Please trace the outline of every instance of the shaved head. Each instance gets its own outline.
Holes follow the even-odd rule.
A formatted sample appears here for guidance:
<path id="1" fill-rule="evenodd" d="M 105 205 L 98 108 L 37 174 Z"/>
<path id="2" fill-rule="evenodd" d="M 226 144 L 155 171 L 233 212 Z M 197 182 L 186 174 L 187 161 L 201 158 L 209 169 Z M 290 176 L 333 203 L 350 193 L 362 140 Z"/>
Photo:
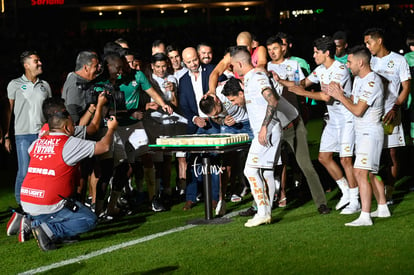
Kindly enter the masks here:
<path id="1" fill-rule="evenodd" d="M 198 55 L 196 49 L 192 47 L 188 47 L 184 49 L 182 53 L 182 58 L 184 63 L 189 70 L 194 73 L 198 72 L 198 69 L 200 64 Z"/>
<path id="2" fill-rule="evenodd" d="M 245 31 L 240 33 L 239 34 L 236 39 L 237 46 L 245 46 L 249 49 L 247 50 L 251 50 L 252 38 L 251 34 L 249 32 Z"/>

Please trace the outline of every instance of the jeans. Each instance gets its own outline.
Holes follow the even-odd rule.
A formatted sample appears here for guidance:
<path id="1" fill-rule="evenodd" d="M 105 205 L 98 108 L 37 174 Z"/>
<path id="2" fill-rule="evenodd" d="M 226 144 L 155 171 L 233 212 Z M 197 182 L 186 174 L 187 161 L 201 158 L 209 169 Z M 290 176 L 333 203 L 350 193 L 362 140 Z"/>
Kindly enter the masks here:
<path id="1" fill-rule="evenodd" d="M 190 154 L 187 160 L 188 164 L 187 172 L 189 170 L 191 175 L 190 180 L 187 185 L 186 190 L 186 200 L 189 201 L 196 202 L 196 199 L 198 191 L 198 185 L 203 182 L 203 173 L 201 168 L 202 156 L 199 154 Z M 215 154 L 209 154 L 212 170 L 211 176 L 212 190 L 212 199 L 218 202 L 219 198 L 220 173 L 217 170 L 219 166 L 219 157 Z M 208 129 L 200 128 L 197 130 L 197 134 L 215 134 L 220 133 L 220 129 L 218 125 L 211 123 L 212 127 Z M 197 157 L 197 163 L 194 162 Z M 193 166 L 196 165 L 196 167 Z"/>
<path id="2" fill-rule="evenodd" d="M 16 145 L 16 149 L 18 164 L 18 169 L 16 177 L 15 186 L 15 197 L 17 204 L 20 204 L 20 193 L 22 184 L 27 172 L 29 164 L 30 158 L 28 151 L 28 149 L 33 142 L 37 139 L 38 135 L 36 134 L 26 134 L 24 135 L 16 135 L 15 138 Z"/>
<path id="3" fill-rule="evenodd" d="M 97 220 L 96 215 L 88 208 L 79 202 L 75 202 L 79 208 L 75 213 L 69 209 L 65 207 L 56 213 L 39 215 L 37 216 L 32 216 L 32 227 L 40 226 L 43 223 L 42 227 L 44 230 L 46 225 L 50 232 L 46 230 L 45 231 L 49 238 L 54 240 L 68 238 L 91 230 L 95 228 Z"/>

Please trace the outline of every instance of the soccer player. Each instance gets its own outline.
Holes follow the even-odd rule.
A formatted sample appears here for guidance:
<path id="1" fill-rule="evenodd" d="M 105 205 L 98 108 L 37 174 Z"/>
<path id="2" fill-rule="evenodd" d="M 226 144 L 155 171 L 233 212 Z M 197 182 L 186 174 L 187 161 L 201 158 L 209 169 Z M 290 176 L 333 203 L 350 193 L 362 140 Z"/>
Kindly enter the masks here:
<path id="1" fill-rule="evenodd" d="M 344 208 L 340 214 L 350 214 L 358 212 L 360 208 L 358 197 L 358 186 L 354 178 L 352 164 L 352 160 L 354 145 L 353 115 L 338 101 L 333 99 L 326 93 L 328 86 L 331 82 L 336 82 L 340 83 L 349 98 L 351 91 L 351 80 L 349 71 L 345 65 L 334 59 L 336 46 L 332 38 L 328 37 L 319 38 L 314 41 L 314 57 L 315 61 L 318 66 L 302 83 L 307 87 L 313 84 L 320 84 L 321 92 L 314 92 L 306 91 L 302 86 L 298 85 L 289 84 L 289 91 L 293 92 L 298 95 L 305 96 L 317 100 L 325 101 L 328 109 L 329 119 L 326 126 L 323 131 L 321 139 L 318 159 L 337 183 L 342 192 L 342 196 L 336 206 L 337 210 Z M 333 158 L 333 152 L 339 152 L 341 164 L 345 171 L 346 179 L 341 169 Z"/>
<path id="2" fill-rule="evenodd" d="M 355 76 L 351 99 L 344 95 L 344 91 L 338 83 L 333 82 L 329 85 L 328 94 L 340 101 L 348 109 L 352 112 L 355 117 L 355 131 L 356 135 L 355 146 L 355 152 L 354 173 L 359 185 L 362 208 L 359 218 L 349 223 L 344 224 L 347 226 L 368 226 L 372 225 L 371 217 L 389 217 L 390 213 L 385 198 L 384 185 L 381 179 L 377 176 L 384 137 L 381 119 L 383 114 L 384 100 L 384 87 L 380 76 L 371 70 L 370 63 L 371 56 L 369 50 L 363 46 L 357 46 L 352 48 L 349 54 L 347 64 L 353 75 Z M 372 193 L 373 189 L 378 203 L 378 210 L 370 214 Z"/>
<path id="3" fill-rule="evenodd" d="M 384 105 L 385 111 L 382 123 L 394 125 L 392 133 L 386 135 L 384 141 L 384 148 L 383 159 L 391 163 L 385 163 L 386 170 L 387 184 L 386 189 L 387 201 L 392 204 L 392 194 L 395 182 L 398 177 L 400 164 L 398 153 L 398 148 L 405 146 L 404 132 L 401 120 L 401 112 L 400 107 L 406 100 L 410 92 L 411 75 L 407 61 L 403 56 L 387 49 L 385 42 L 385 35 L 384 30 L 377 28 L 370 28 L 365 31 L 364 36 L 364 42 L 372 54 L 371 63 L 372 70 L 380 75 L 388 81 L 386 88 L 386 97 Z"/>
<path id="4" fill-rule="evenodd" d="M 241 86 L 239 80 L 232 78 L 228 80 L 224 87 L 223 94 L 235 105 L 242 106 L 246 106 L 249 117 L 250 125 L 254 135 L 248 154 L 244 170 L 244 173 L 249 182 L 253 196 L 258 208 L 256 215 L 245 223 L 245 227 L 252 227 L 271 222 L 271 203 L 269 198 L 273 198 L 275 192 L 276 186 L 273 173 L 274 160 L 279 158 L 280 152 L 281 127 L 280 122 L 276 115 L 276 110 L 278 102 L 278 96 L 272 88 L 268 76 L 263 72 L 255 70 L 251 61 L 251 56 L 246 47 L 237 46 L 232 49 L 230 54 L 233 70 L 244 79 L 244 92 Z"/>

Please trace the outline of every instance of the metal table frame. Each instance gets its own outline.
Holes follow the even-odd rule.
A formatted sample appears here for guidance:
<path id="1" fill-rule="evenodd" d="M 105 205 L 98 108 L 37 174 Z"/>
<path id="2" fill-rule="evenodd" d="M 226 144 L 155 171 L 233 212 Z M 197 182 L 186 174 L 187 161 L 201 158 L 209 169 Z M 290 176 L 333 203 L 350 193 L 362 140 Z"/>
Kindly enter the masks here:
<path id="1" fill-rule="evenodd" d="M 213 218 L 212 201 L 211 175 L 210 166 L 210 159 L 209 154 L 213 153 L 220 154 L 232 151 L 238 151 L 248 149 L 251 141 L 248 141 L 228 144 L 226 145 L 192 145 L 157 145 L 153 144 L 149 145 L 151 151 L 176 152 L 184 152 L 189 153 L 202 154 L 202 163 L 203 167 L 205 167 L 204 171 L 207 171 L 207 173 L 203 173 L 203 182 L 205 201 L 205 219 L 200 219 L 188 222 L 191 224 L 216 224 L 225 223 L 231 220 L 227 218 Z"/>

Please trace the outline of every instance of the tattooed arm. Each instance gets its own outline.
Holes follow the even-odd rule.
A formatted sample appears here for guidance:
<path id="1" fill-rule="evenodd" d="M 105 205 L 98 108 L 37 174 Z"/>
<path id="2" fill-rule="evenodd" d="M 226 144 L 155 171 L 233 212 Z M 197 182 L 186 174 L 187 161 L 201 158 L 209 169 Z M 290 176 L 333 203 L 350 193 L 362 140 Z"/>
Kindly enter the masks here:
<path id="1" fill-rule="evenodd" d="M 268 104 L 266 109 L 266 113 L 259 134 L 258 139 L 259 137 L 259 143 L 264 146 L 265 146 L 269 145 L 267 138 L 267 128 L 269 124 L 273 118 L 276 111 L 277 106 L 278 102 L 278 97 L 276 93 L 270 88 L 265 89 L 261 92 L 263 96 L 266 100 Z"/>

